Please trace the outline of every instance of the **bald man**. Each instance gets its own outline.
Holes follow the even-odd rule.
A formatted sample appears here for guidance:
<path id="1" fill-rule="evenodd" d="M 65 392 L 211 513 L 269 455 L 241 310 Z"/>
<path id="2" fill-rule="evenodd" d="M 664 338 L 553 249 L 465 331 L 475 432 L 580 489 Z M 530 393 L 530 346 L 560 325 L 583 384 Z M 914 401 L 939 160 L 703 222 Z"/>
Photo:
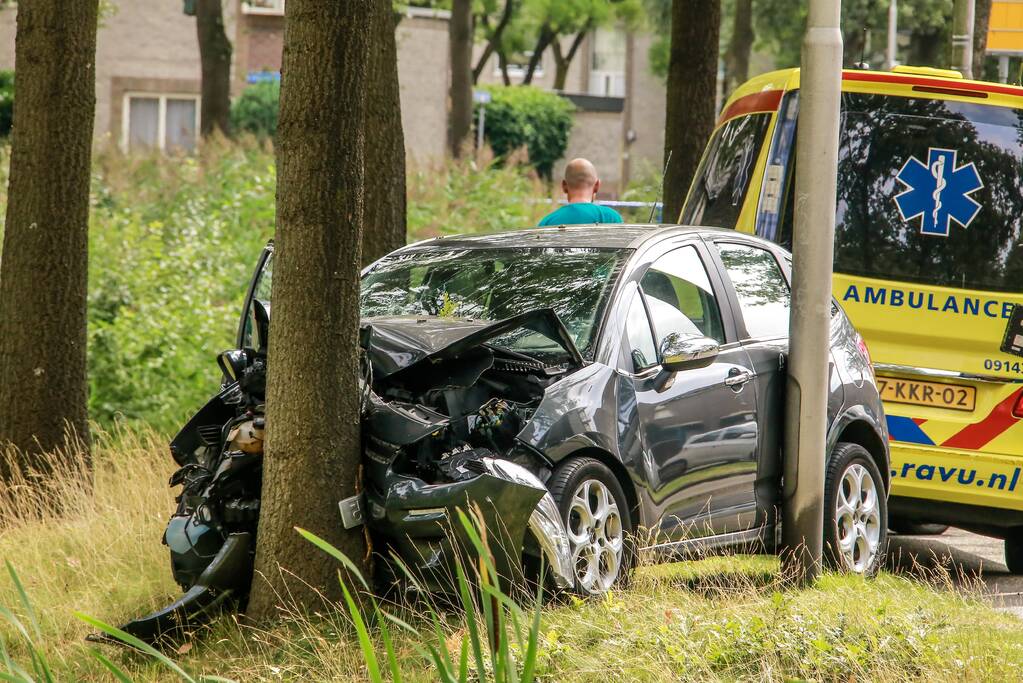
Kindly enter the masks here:
<path id="1" fill-rule="evenodd" d="M 581 157 L 567 163 L 562 188 L 568 200 L 568 204 L 547 215 L 540 221 L 539 226 L 551 226 L 580 224 L 623 223 L 622 217 L 612 208 L 592 203 L 601 185 L 595 168 L 591 162 Z"/>

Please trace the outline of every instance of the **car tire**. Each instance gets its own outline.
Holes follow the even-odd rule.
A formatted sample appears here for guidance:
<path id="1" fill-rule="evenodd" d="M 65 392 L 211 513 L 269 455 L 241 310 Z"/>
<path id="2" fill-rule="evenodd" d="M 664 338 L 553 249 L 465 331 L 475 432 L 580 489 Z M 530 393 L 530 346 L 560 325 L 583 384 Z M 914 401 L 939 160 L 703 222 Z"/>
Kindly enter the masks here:
<path id="1" fill-rule="evenodd" d="M 836 445 L 826 469 L 824 498 L 825 512 L 824 544 L 825 558 L 832 568 L 869 576 L 876 572 L 883 562 L 887 541 L 887 498 L 881 473 L 869 452 L 858 444 L 841 442 Z"/>
<path id="2" fill-rule="evenodd" d="M 1017 528 L 1009 530 L 1004 542 L 1004 549 L 1005 563 L 1010 573 L 1017 575 L 1023 574 L 1023 529 Z"/>
<path id="3" fill-rule="evenodd" d="M 568 535 L 575 577 L 574 591 L 582 595 L 598 595 L 628 580 L 634 561 L 633 529 L 629 505 L 621 485 L 609 468 L 597 460 L 589 457 L 579 457 L 564 461 L 556 468 L 548 482 L 548 487 L 557 504 Z"/>
<path id="4" fill-rule="evenodd" d="M 933 523 L 917 522 L 893 517 L 889 521 L 889 526 L 890 530 L 899 534 L 908 535 L 934 536 L 943 534 L 949 527 L 948 525 Z"/>

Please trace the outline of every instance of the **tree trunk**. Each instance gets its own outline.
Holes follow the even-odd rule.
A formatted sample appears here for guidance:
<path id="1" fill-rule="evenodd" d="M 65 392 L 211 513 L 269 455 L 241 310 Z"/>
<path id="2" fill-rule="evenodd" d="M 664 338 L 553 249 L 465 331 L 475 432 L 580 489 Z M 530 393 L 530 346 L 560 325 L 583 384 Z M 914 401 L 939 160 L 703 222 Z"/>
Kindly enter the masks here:
<path id="1" fill-rule="evenodd" d="M 992 6 L 992 0 L 976 0 L 975 10 L 973 76 L 976 80 L 983 80 L 985 69 L 987 36 Z"/>
<path id="2" fill-rule="evenodd" d="M 671 154 L 670 163 L 664 176 L 663 187 L 664 206 L 663 215 L 665 221 L 674 222 L 679 218 L 682 206 L 708 138 L 714 126 L 720 20 L 720 0 L 672 0 L 671 38 L 668 71 L 665 134 L 665 160 Z"/>
<path id="3" fill-rule="evenodd" d="M 473 70 L 472 79 L 474 84 L 477 83 L 487 63 L 501 44 L 504 32 L 511 20 L 515 7 L 515 0 L 506 0 L 502 14 L 498 24 L 490 35 L 490 38 L 476 66 Z M 486 18 L 484 14 L 483 21 L 486 27 Z"/>
<path id="4" fill-rule="evenodd" d="M 368 27 L 371 35 L 371 61 L 368 66 L 369 78 L 366 108 L 366 139 L 372 142 L 366 146 L 366 178 L 364 220 L 364 234 L 362 244 L 362 264 L 366 265 L 404 245 L 406 240 L 406 183 L 405 152 L 400 101 L 395 34 L 396 22 L 401 17 L 393 12 L 390 0 L 373 0 L 374 10 Z"/>
<path id="5" fill-rule="evenodd" d="M 588 21 L 584 26 L 575 36 L 566 55 L 562 53 L 560 41 L 557 39 L 553 40 L 551 44 L 555 59 L 556 70 L 553 89 L 557 91 L 564 91 L 570 66 L 579 48 L 584 40 L 590 29 L 590 24 Z"/>
<path id="6" fill-rule="evenodd" d="M 95 105 L 95 64 L 98 0 L 32 0 L 18 5 L 15 51 L 18 91 L 14 113 L 7 209 L 0 275 L 0 448 L 9 443 L 22 450 L 25 466 L 46 468 L 46 454 L 67 446 L 88 457 L 86 342 L 87 249 L 92 140 Z M 0 465 L 0 478 L 8 475 Z"/>
<path id="7" fill-rule="evenodd" d="M 451 17 L 449 21 L 449 38 L 451 81 L 449 98 L 450 102 L 448 138 L 449 150 L 453 157 L 458 158 L 462 155 L 470 135 L 472 122 L 472 57 L 473 37 L 472 16 L 472 0 L 452 0 Z"/>
<path id="8" fill-rule="evenodd" d="M 736 0 L 735 5 L 732 36 L 725 60 L 725 70 L 726 74 L 724 98 L 727 98 L 732 91 L 747 80 L 749 76 L 749 63 L 752 46 L 755 38 L 752 21 L 752 0 Z"/>
<path id="9" fill-rule="evenodd" d="M 509 72 L 507 56 L 503 48 L 498 48 L 497 52 L 499 69 L 501 73 L 503 85 L 508 86 L 512 84 Z"/>
<path id="10" fill-rule="evenodd" d="M 204 138 L 210 136 L 217 128 L 224 136 L 230 133 L 230 77 L 232 46 L 225 32 L 221 0 L 197 0 L 196 11 L 196 22 L 201 65 L 201 103 L 200 126 L 201 133 Z"/>
<path id="11" fill-rule="evenodd" d="M 338 563 L 300 537 L 293 527 L 305 528 L 329 541 L 359 565 L 365 563 L 366 547 L 362 529 L 343 530 L 337 502 L 358 492 L 361 461 L 358 376 L 359 280 L 363 224 L 365 104 L 372 36 L 365 23 L 377 3 L 373 0 L 288 0 L 286 11 L 279 124 L 276 141 L 278 175 L 272 322 L 269 343 L 267 399 L 267 435 L 254 581 L 248 611 L 255 620 L 272 620 L 282 596 L 288 596 L 300 610 L 322 606 L 318 591 L 331 601 L 339 598 Z"/>
<path id="12" fill-rule="evenodd" d="M 541 60 L 543 52 L 547 49 L 553 39 L 556 37 L 549 25 L 544 24 L 541 28 L 537 41 L 527 67 L 522 83 L 524 85 L 530 85 Z"/>

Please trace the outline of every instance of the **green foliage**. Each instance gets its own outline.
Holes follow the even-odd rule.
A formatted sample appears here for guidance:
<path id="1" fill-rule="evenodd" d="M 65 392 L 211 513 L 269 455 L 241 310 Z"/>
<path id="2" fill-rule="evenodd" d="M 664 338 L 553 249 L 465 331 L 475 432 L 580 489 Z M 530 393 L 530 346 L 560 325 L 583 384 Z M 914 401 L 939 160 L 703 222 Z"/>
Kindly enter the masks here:
<path id="1" fill-rule="evenodd" d="M 14 71 L 0 71 L 0 137 L 6 137 L 10 134 L 13 122 L 13 112 L 15 88 L 14 77 Z"/>
<path id="2" fill-rule="evenodd" d="M 569 101 L 555 94 L 532 87 L 518 87 L 489 86 L 485 88 L 492 94 L 492 101 L 486 106 L 485 137 L 500 159 L 506 160 L 515 152 L 523 147 L 527 149 L 530 163 L 542 177 L 549 179 L 555 162 L 562 157 L 567 146 L 573 122 L 572 115 L 575 107 Z"/>
<path id="3" fill-rule="evenodd" d="M 450 651 L 446 634 L 448 622 L 433 602 L 427 602 L 427 634 L 407 622 L 384 610 L 374 596 L 366 594 L 362 602 L 372 605 L 372 615 L 385 649 L 386 659 L 393 683 L 400 683 L 403 679 L 388 624 L 398 625 L 414 642 L 422 658 L 433 666 L 435 679 L 447 683 L 468 683 L 472 681 L 492 681 L 496 683 L 530 683 L 536 679 L 543 600 L 542 589 L 538 592 L 529 615 L 499 587 L 494 559 L 487 541 L 487 529 L 477 509 L 468 515 L 459 509 L 459 524 L 479 561 L 468 572 L 460 556 L 455 559 L 460 617 L 465 630 L 456 659 Z M 343 578 L 339 576 L 347 609 L 352 620 L 369 677 L 373 683 L 384 683 L 374 643 L 361 608 Z M 299 534 L 339 561 L 365 589 L 368 583 L 351 560 L 323 539 L 303 529 L 297 529 Z M 415 574 L 405 564 L 400 564 L 401 572 L 419 591 L 423 590 Z M 516 651 L 522 655 L 521 663 L 516 658 Z M 470 670 L 470 657 L 475 670 Z"/>
<path id="4" fill-rule="evenodd" d="M 234 102 L 231 107 L 231 125 L 233 130 L 239 132 L 247 132 L 262 138 L 271 138 L 275 135 L 278 120 L 280 93 L 280 83 L 277 79 L 249 85 Z"/>
<path id="5" fill-rule="evenodd" d="M 130 158 L 111 152 L 100 158 L 95 174 L 90 239 L 89 300 L 89 343 L 90 417 L 108 425 L 117 418 L 171 432 L 215 390 L 219 376 L 214 359 L 217 353 L 233 346 L 244 290 L 261 248 L 273 233 L 275 170 L 271 154 L 254 146 L 221 149 L 202 160 L 188 157 L 171 160 L 156 156 Z"/>

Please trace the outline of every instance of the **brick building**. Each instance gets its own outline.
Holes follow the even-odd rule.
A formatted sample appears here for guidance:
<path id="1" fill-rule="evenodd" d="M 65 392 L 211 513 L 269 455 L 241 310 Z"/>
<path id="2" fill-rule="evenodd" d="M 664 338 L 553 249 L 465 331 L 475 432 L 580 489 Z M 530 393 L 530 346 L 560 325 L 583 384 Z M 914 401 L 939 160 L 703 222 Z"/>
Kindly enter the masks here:
<path id="1" fill-rule="evenodd" d="M 96 138 L 109 140 L 127 149 L 143 146 L 192 150 L 196 143 L 199 113 L 200 71 L 195 19 L 182 13 L 182 4 L 165 0 L 113 0 L 101 20 L 97 48 L 96 81 L 97 93 Z M 650 73 L 647 57 L 651 36 L 603 28 L 586 37 L 569 71 L 564 94 L 578 106 L 567 156 L 588 156 L 599 166 L 607 189 L 613 192 L 632 176 L 660 165 L 663 145 L 664 85 Z M 447 12 L 408 8 L 397 27 L 400 92 L 406 147 L 411 163 L 428 163 L 444 155 L 448 81 Z M 277 77 L 280 68 L 284 18 L 282 0 L 224 0 L 226 31 L 233 44 L 233 95 L 260 79 Z M 13 69 L 16 6 L 0 10 L 0 68 Z M 550 88 L 553 82 L 553 58 L 544 54 L 533 84 Z M 501 82 L 495 58 L 484 70 L 481 81 Z M 510 68 L 512 80 L 521 80 L 522 68 Z"/>

